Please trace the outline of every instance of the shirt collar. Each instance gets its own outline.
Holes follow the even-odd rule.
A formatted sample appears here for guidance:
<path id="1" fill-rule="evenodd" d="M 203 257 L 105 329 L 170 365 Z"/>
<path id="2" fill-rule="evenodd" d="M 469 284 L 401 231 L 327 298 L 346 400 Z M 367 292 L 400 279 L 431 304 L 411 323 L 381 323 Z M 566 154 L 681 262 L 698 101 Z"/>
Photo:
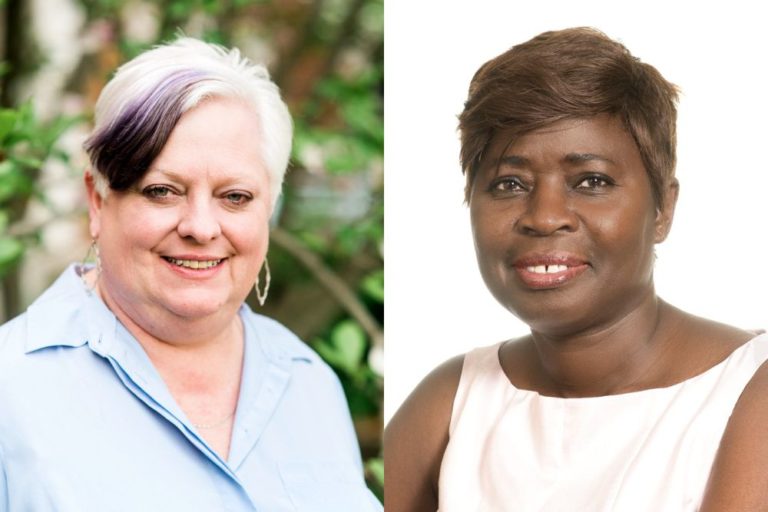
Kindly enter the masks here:
<path id="1" fill-rule="evenodd" d="M 91 292 L 81 278 L 79 265 L 71 264 L 58 278 L 27 310 L 27 332 L 25 352 L 29 353 L 40 349 L 59 346 L 70 347 L 78 347 L 90 342 L 92 343 L 102 338 L 102 332 L 110 328 L 114 332 L 116 319 L 101 301 L 96 294 Z"/>
<path id="2" fill-rule="evenodd" d="M 313 364 L 318 358 L 317 354 L 281 324 L 270 318 L 254 313 L 247 304 L 242 304 L 240 311 L 240 315 L 243 321 L 246 332 L 251 331 L 254 343 L 266 358 L 280 365 L 284 365 L 291 361 L 300 361 Z"/>

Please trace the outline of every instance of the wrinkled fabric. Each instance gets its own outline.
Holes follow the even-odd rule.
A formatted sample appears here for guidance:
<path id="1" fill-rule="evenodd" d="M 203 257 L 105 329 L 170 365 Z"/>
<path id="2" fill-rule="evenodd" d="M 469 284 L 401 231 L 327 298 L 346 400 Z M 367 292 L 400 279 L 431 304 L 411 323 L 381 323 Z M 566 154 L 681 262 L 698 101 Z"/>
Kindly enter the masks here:
<path id="1" fill-rule="evenodd" d="M 279 323 L 253 313 L 245 304 L 239 312 L 245 331 L 243 374 L 228 460 L 224 460 L 208 445 L 176 403 L 140 345 L 95 294 L 89 293 L 73 265 L 22 315 L 0 328 L 0 511 L 70 512 L 143 511 L 343 511 L 356 512 L 382 509 L 365 485 L 359 451 L 344 397 L 337 378 L 318 356 Z"/>

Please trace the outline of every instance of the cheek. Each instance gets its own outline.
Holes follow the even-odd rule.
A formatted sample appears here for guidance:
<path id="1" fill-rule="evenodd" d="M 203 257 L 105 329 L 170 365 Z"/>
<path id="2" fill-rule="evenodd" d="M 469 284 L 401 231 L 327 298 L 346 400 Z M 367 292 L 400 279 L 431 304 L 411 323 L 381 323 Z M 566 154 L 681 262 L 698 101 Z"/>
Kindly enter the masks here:
<path id="1" fill-rule="evenodd" d="M 489 223 L 485 222 L 481 215 L 473 214 L 471 217 L 471 225 L 472 233 L 477 260 L 480 266 L 481 272 L 485 273 L 484 264 L 484 260 L 489 256 L 492 251 L 491 247 L 493 243 L 498 237 Z"/>
<path id="2" fill-rule="evenodd" d="M 471 207 L 470 214 L 471 225 L 476 247 L 480 249 L 491 249 L 495 246 L 501 244 L 510 237 L 513 225 L 515 213 L 504 209 L 496 208 L 491 208 L 485 204 L 481 204 Z"/>
<path id="3" fill-rule="evenodd" d="M 125 245 L 130 245 L 141 250 L 152 248 L 174 230 L 177 223 L 177 217 L 171 210 L 145 209 L 124 210 L 119 218 L 115 219 L 115 225 L 122 234 Z M 103 226 L 106 230 L 109 226 Z"/>
<path id="4" fill-rule="evenodd" d="M 507 263 L 512 235 L 513 215 L 508 211 L 501 211 L 497 209 L 477 208 L 472 211 L 471 221 L 477 264 L 483 280 L 488 288 L 500 302 L 505 303 L 506 299 L 501 298 L 508 286 L 509 270 Z"/>
<path id="5" fill-rule="evenodd" d="M 618 267 L 631 273 L 645 274 L 644 270 L 652 259 L 655 232 L 654 215 L 649 214 L 649 210 L 643 204 L 635 208 L 628 208 L 613 214 L 594 215 L 591 223 L 593 239 L 598 247 L 597 257 L 601 253 L 611 256 L 602 260 L 608 262 L 612 262 Z"/>
<path id="6" fill-rule="evenodd" d="M 245 254 L 263 255 L 266 254 L 269 238 L 269 227 L 267 218 L 260 215 L 259 217 L 249 216 L 236 216 L 222 223 L 222 232 L 238 253 Z"/>
<path id="7" fill-rule="evenodd" d="M 109 259 L 118 260 L 134 259 L 147 256 L 149 252 L 165 239 L 175 228 L 177 221 L 172 209 L 141 208 L 135 205 L 121 205 L 121 207 L 114 207 L 104 211 L 100 218 L 100 224 L 101 230 L 99 240 L 103 254 Z"/>

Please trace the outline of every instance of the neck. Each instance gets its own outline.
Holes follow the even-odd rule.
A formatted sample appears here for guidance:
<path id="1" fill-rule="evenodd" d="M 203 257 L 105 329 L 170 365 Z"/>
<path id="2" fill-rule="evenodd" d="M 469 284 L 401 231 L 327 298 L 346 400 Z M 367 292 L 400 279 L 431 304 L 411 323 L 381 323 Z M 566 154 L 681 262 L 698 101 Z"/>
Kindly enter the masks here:
<path id="1" fill-rule="evenodd" d="M 244 325 L 235 310 L 220 311 L 215 315 L 193 320 L 167 315 L 158 318 L 137 316 L 137 321 L 114 301 L 103 287 L 97 285 L 94 289 L 109 308 L 126 328 L 139 342 L 175 400 L 181 409 L 214 450 L 226 459 L 229 453 L 231 436 L 240 389 L 244 356 Z M 88 284 L 95 284 L 95 276 L 87 276 Z"/>
<path id="2" fill-rule="evenodd" d="M 220 312 L 212 318 L 207 317 L 193 320 L 175 317 L 143 319 L 138 321 L 121 307 L 99 283 L 93 288 L 112 312 L 141 345 L 154 365 L 166 381 L 194 383 L 196 387 L 214 387 L 222 384 L 232 376 L 239 382 L 244 351 L 244 333 L 242 323 L 237 313 Z"/>
<path id="3" fill-rule="evenodd" d="M 91 270 L 84 275 L 84 280 L 128 330 L 143 345 L 157 342 L 173 346 L 186 351 L 198 351 L 204 353 L 207 347 L 217 346 L 230 337 L 235 329 L 241 329 L 237 308 L 221 307 L 213 314 L 196 318 L 191 318 L 174 315 L 171 311 L 155 308 L 144 314 L 136 308 L 123 308 L 120 301 L 116 300 L 95 273 Z"/>
<path id="4" fill-rule="evenodd" d="M 552 335 L 541 332 L 532 332 L 532 337 L 543 380 L 542 387 L 547 390 L 545 394 L 568 397 L 602 396 L 629 392 L 652 387 L 664 373 L 665 354 L 670 348 L 669 337 L 662 334 L 669 331 L 665 328 L 667 306 L 652 293 L 637 306 L 614 322 L 586 331 L 566 336 L 560 334 Z"/>

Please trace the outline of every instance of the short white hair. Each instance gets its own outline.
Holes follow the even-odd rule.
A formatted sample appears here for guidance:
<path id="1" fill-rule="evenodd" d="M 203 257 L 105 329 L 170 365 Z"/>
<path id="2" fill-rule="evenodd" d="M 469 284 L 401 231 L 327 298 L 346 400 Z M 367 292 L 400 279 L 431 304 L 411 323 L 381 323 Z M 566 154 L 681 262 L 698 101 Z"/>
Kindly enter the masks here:
<path id="1" fill-rule="evenodd" d="M 97 191 L 103 196 L 111 189 L 124 190 L 139 180 L 162 149 L 181 115 L 208 98 L 220 97 L 243 99 L 257 113 L 260 130 L 258 143 L 269 178 L 272 209 L 280 195 L 284 176 L 290 156 L 293 126 L 290 114 L 266 68 L 243 57 L 237 48 L 229 49 L 188 37 L 181 37 L 173 42 L 153 48 L 122 65 L 101 92 L 95 107 L 95 126 L 92 134 L 85 144 L 92 166 Z"/>

